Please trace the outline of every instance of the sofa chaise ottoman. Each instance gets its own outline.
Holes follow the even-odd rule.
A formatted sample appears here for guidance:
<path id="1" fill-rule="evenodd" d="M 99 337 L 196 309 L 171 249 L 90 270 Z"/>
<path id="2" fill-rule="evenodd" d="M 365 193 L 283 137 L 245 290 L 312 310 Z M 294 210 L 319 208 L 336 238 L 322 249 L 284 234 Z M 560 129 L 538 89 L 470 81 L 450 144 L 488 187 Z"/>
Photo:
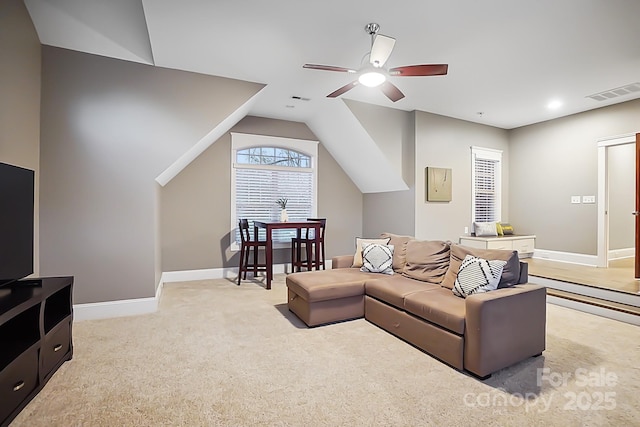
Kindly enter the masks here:
<path id="1" fill-rule="evenodd" d="M 408 236 L 401 236 L 385 233 L 388 244 L 394 246 L 392 275 L 361 271 L 353 256 L 333 257 L 331 270 L 292 273 L 286 277 L 289 309 L 309 326 L 314 326 L 363 317 L 367 320 L 459 370 L 465 370 L 480 378 L 486 378 L 494 372 L 543 352 L 545 348 L 546 320 L 546 287 L 528 283 L 527 264 L 519 262 L 516 251 L 475 249 L 440 241 L 420 241 Z M 505 262 L 497 289 L 489 292 L 475 293 L 464 298 L 454 295 L 452 290 L 462 263 L 467 255 L 474 257 Z"/>

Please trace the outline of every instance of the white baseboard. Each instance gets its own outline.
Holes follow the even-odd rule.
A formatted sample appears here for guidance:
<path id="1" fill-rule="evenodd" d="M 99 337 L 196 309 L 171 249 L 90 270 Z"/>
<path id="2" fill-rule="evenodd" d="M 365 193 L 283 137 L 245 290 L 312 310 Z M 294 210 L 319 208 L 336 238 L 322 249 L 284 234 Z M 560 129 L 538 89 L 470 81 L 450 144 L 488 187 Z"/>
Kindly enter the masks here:
<path id="1" fill-rule="evenodd" d="M 533 258 L 544 259 L 555 261 L 586 265 L 591 266 L 597 266 L 598 257 L 595 255 L 590 255 L 574 253 L 556 251 L 539 249 L 535 249 L 534 253 Z"/>
<path id="2" fill-rule="evenodd" d="M 74 312 L 74 321 L 92 320 L 128 316 L 152 313 L 157 310 L 158 300 L 153 296 L 148 298 L 144 298 L 81 304 L 74 304 L 73 308 Z"/>
<path id="3" fill-rule="evenodd" d="M 166 283 L 186 281 L 219 279 L 224 278 L 237 278 L 238 272 L 238 267 L 229 267 L 227 268 L 219 268 L 207 269 L 191 270 L 175 271 L 163 272 L 161 279 L 161 283 Z M 273 266 L 273 274 L 285 273 L 287 265 L 285 264 L 277 264 Z"/>
<path id="4" fill-rule="evenodd" d="M 210 269 L 188 270 L 163 272 L 161 279 L 161 283 L 167 283 L 184 281 L 205 280 L 227 278 L 237 278 L 238 271 L 238 267 L 231 267 L 227 268 L 216 268 Z M 275 264 L 273 267 L 274 274 L 289 273 L 290 264 Z M 331 260 L 326 260 L 326 269 L 331 269 L 332 265 Z"/>
<path id="5" fill-rule="evenodd" d="M 553 261 L 562 262 L 592 266 L 598 266 L 598 257 L 595 255 L 590 255 L 549 250 L 539 249 L 535 249 L 533 258 L 545 259 Z M 610 250 L 608 254 L 608 260 L 613 260 L 627 258 L 635 256 L 635 248 L 625 248 L 621 249 Z"/>
<path id="6" fill-rule="evenodd" d="M 74 304 L 74 320 L 77 321 L 101 319 L 146 314 L 156 312 L 165 282 L 166 283 L 199 280 L 204 280 L 226 278 L 236 278 L 238 273 L 238 267 L 233 267 L 229 268 L 220 268 L 193 270 L 163 272 L 154 297 L 83 304 Z M 277 264 L 273 266 L 273 270 L 276 274 L 288 272 L 289 264 Z M 327 260 L 327 269 L 331 269 L 331 261 Z"/>
<path id="7" fill-rule="evenodd" d="M 163 272 L 161 278 L 161 283 L 165 283 L 187 281 L 200 280 L 217 279 L 237 276 L 237 268 L 233 269 L 221 268 L 215 268 L 213 269 L 185 270 L 181 271 L 173 271 Z"/>
<path id="8" fill-rule="evenodd" d="M 622 248 L 624 249 L 619 249 L 609 250 L 608 254 L 608 258 L 610 261 L 620 259 L 634 257 L 635 255 L 635 248 Z"/>

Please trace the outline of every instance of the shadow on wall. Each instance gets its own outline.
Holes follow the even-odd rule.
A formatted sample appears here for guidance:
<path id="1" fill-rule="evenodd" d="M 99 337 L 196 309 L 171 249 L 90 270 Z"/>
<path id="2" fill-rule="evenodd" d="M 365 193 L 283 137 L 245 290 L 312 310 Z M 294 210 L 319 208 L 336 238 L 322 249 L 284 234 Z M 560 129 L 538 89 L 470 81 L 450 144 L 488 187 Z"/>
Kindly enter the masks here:
<path id="1" fill-rule="evenodd" d="M 227 232 L 220 240 L 220 251 L 223 263 L 222 262 L 223 267 L 237 267 L 239 264 L 239 252 L 232 252 L 230 246 L 231 236 L 231 232 Z"/>
<path id="2" fill-rule="evenodd" d="M 219 242 L 220 244 L 220 252 L 222 259 L 224 268 L 237 267 L 239 266 L 239 251 L 231 251 L 230 241 L 231 243 L 231 232 L 228 232 L 222 236 Z M 273 250 L 273 261 L 274 265 L 281 264 L 289 264 L 291 260 L 291 253 L 289 248 L 279 248 Z M 260 250 L 259 255 L 259 262 L 263 263 L 265 262 L 264 255 L 265 257 L 264 251 Z"/>

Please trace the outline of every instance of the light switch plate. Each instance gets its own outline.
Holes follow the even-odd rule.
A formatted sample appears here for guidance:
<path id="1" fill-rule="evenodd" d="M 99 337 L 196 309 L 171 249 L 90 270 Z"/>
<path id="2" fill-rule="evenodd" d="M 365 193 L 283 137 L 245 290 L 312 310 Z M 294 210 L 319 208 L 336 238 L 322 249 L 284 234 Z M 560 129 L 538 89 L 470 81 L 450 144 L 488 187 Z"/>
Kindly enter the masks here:
<path id="1" fill-rule="evenodd" d="M 571 203 L 574 204 L 580 204 L 581 202 L 581 197 L 579 196 L 571 196 Z"/>
<path id="2" fill-rule="evenodd" d="M 583 196 L 582 199 L 582 203 L 589 204 L 594 204 L 596 200 L 596 197 L 594 196 Z"/>

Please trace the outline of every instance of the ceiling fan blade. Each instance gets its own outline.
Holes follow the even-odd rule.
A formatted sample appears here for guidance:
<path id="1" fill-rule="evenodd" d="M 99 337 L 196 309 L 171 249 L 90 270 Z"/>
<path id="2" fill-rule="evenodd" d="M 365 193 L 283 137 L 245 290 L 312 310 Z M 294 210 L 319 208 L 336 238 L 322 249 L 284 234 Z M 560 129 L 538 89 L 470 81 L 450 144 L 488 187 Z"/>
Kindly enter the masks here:
<path id="1" fill-rule="evenodd" d="M 416 65 L 396 67 L 389 70 L 389 74 L 393 76 L 425 76 L 446 75 L 448 71 L 448 64 L 425 64 L 421 65 Z"/>
<path id="2" fill-rule="evenodd" d="M 355 70 L 342 67 L 334 66 L 323 65 L 313 64 L 305 64 L 304 63 L 303 68 L 321 70 L 326 71 L 345 72 L 352 73 L 356 73 L 357 71 Z"/>
<path id="3" fill-rule="evenodd" d="M 356 80 L 340 88 L 328 95 L 326 96 L 330 98 L 335 98 L 345 93 L 360 83 Z"/>
<path id="4" fill-rule="evenodd" d="M 376 67 L 382 67 L 385 63 L 391 54 L 396 41 L 394 38 L 383 35 L 378 34 L 375 35 L 371 50 L 370 57 L 370 63 Z"/>
<path id="5" fill-rule="evenodd" d="M 397 87 L 387 80 L 380 87 L 383 93 L 393 102 L 395 102 L 405 97 L 405 96 Z"/>

